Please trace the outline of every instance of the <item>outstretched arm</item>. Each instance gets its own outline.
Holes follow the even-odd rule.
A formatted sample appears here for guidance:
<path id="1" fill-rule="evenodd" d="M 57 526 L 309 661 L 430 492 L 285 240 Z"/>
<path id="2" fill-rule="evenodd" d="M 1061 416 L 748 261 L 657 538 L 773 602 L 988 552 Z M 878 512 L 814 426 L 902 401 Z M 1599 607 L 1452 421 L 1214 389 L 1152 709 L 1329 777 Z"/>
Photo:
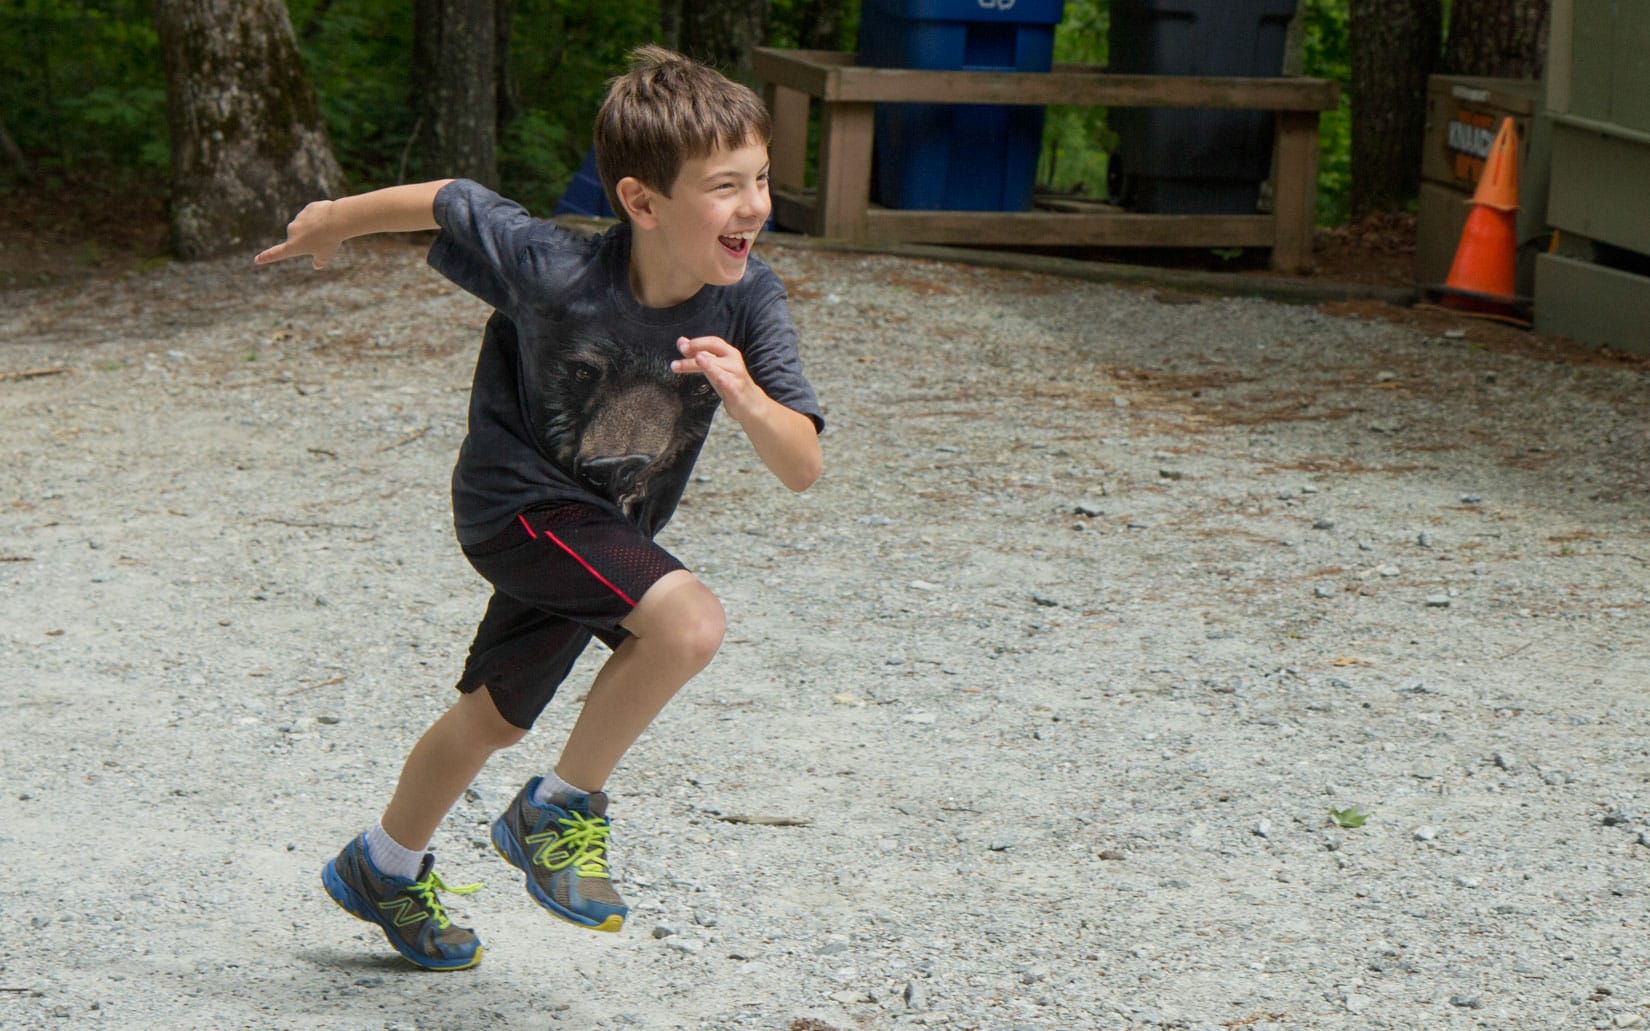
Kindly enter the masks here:
<path id="1" fill-rule="evenodd" d="M 704 375 L 719 395 L 730 416 L 739 423 L 766 467 L 787 487 L 799 493 L 815 483 L 823 468 L 823 457 L 813 419 L 773 400 L 751 379 L 740 352 L 719 337 L 679 338 L 677 347 L 685 357 L 672 362 L 673 372 Z"/>
<path id="2" fill-rule="evenodd" d="M 260 265 L 305 255 L 311 256 L 314 268 L 325 268 L 343 241 L 352 237 L 384 232 L 407 232 L 439 228 L 433 214 L 436 193 L 451 180 L 438 181 L 392 187 L 340 199 L 313 202 L 301 210 L 287 228 L 287 239 L 257 255 L 254 260 Z"/>

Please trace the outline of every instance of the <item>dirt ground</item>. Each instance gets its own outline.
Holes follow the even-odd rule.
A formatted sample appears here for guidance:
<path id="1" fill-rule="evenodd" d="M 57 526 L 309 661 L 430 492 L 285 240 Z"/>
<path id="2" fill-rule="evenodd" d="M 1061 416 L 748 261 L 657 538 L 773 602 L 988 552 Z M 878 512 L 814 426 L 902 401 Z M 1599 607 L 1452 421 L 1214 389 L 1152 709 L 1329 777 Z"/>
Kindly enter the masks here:
<path id="1" fill-rule="evenodd" d="M 320 892 L 319 866 L 379 812 L 409 743 L 446 704 L 485 593 L 452 542 L 447 490 L 484 308 L 429 272 L 416 240 L 353 243 L 332 270 L 253 269 L 249 255 L 184 266 L 116 246 L 42 223 L 0 236 L 0 450 L 12 475 L 0 499 L 0 669 L 12 728 L 0 737 L 0 905 L 14 944 L 0 959 L 0 1026 L 180 1028 L 1039 1029 L 1136 1029 L 1633 1028 L 1650 1022 L 1650 696 L 1650 370 L 1646 363 L 1443 313 L 1340 304 L 1297 305 L 765 242 L 759 249 L 787 281 L 810 375 L 827 409 L 826 477 L 794 496 L 764 474 L 737 429 L 720 420 L 665 542 L 720 594 L 731 618 L 727 646 L 628 756 L 613 783 L 616 875 L 634 913 L 621 935 L 595 936 L 548 922 L 486 842 L 488 822 L 555 750 L 602 650 L 593 648 L 529 740 L 490 763 L 436 837 L 442 877 L 487 888 L 448 902 L 488 949 L 473 972 L 414 972 Z"/>

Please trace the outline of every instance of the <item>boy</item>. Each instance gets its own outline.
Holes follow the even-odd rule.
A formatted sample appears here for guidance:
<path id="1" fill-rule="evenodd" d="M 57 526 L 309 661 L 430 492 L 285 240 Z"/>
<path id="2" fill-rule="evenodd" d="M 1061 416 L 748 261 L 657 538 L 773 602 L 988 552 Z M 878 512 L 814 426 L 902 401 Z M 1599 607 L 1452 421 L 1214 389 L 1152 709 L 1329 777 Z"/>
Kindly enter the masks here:
<path id="1" fill-rule="evenodd" d="M 718 651 L 726 624 L 716 596 L 652 539 L 676 506 L 718 403 L 740 424 L 765 466 L 792 491 L 806 490 L 821 472 L 821 409 L 801 369 L 781 281 L 749 251 L 768 214 L 768 114 L 756 95 L 704 66 L 657 47 L 643 47 L 601 105 L 594 137 L 599 172 L 620 224 L 590 240 L 533 219 L 520 207 L 464 179 L 405 186 L 307 206 L 288 227 L 288 240 L 256 256 L 259 264 L 305 255 L 324 268 L 343 239 L 374 232 L 440 229 L 428 259 L 433 267 L 493 306 L 476 367 L 466 436 L 453 473 L 454 526 L 467 559 L 495 588 L 457 685 L 460 697 L 413 746 L 382 819 L 324 866 L 323 885 L 340 907 L 379 926 L 400 954 L 425 969 L 464 969 L 479 963 L 483 948 L 473 931 L 452 924 L 439 899 L 443 884 L 426 847 L 440 821 L 495 751 L 521 741 L 593 635 L 611 648 L 554 768 L 527 783 L 491 828 L 494 846 L 523 873 L 528 895 L 558 918 L 595 930 L 618 931 L 629 911 L 609 881 L 606 781 L 622 756 L 668 701 Z"/>

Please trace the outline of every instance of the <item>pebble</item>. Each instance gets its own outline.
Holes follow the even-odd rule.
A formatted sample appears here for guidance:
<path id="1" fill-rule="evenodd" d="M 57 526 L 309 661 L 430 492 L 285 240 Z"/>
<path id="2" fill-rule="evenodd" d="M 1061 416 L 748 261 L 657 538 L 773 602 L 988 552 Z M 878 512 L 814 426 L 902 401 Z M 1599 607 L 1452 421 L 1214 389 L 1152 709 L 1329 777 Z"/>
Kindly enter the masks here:
<path id="1" fill-rule="evenodd" d="M 1431 826 L 1422 826 L 1417 828 L 1413 832 L 1413 836 L 1416 841 L 1427 842 L 1433 841 L 1437 835 L 1437 829 Z"/>
<path id="2" fill-rule="evenodd" d="M 919 981 L 912 980 L 905 984 L 902 996 L 905 1007 L 908 1011 L 916 1012 L 928 1009 L 926 995 Z"/>
<path id="3" fill-rule="evenodd" d="M 1433 608 L 1447 608 L 1451 606 L 1451 598 L 1447 595 L 1429 595 L 1425 601 L 1425 606 Z"/>
<path id="4" fill-rule="evenodd" d="M 1077 514 L 1089 518 L 1101 516 L 1104 514 L 1104 510 L 1098 502 L 1090 500 L 1079 501 L 1072 510 Z"/>
<path id="5" fill-rule="evenodd" d="M 1339 593 L 1339 587 L 1335 584 L 1331 582 L 1322 582 L 1314 586 L 1314 595 L 1319 598 L 1329 598 L 1334 596 Z"/>
<path id="6" fill-rule="evenodd" d="M 1269 837 L 1272 829 L 1270 822 L 1263 818 L 1256 822 L 1252 828 L 1252 833 L 1256 836 L 1264 838 Z"/>
<path id="7" fill-rule="evenodd" d="M 1451 1005 L 1463 1008 L 1477 1009 L 1481 1008 L 1483 1004 L 1480 998 L 1476 996 L 1470 996 L 1462 994 L 1456 994 L 1451 996 L 1450 1001 Z"/>

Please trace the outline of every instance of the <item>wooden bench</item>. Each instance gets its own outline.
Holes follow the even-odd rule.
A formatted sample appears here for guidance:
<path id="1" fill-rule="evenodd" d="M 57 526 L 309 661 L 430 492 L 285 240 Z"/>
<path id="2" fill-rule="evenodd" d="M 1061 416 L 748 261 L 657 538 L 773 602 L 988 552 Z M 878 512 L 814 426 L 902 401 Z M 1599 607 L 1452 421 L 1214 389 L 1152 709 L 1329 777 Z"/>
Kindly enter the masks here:
<path id="1" fill-rule="evenodd" d="M 1298 273 L 1310 269 L 1315 210 L 1319 113 L 1337 107 L 1338 83 L 1320 79 L 1113 75 L 1093 66 L 1059 64 L 1050 73 L 907 70 L 857 67 L 852 53 L 754 48 L 752 62 L 774 122 L 770 151 L 775 222 L 784 228 L 858 242 L 1127 247 L 1268 247 L 1273 269 Z M 1102 205 L 1067 205 L 1074 210 L 1017 212 L 893 210 L 870 204 L 874 109 L 883 102 L 1247 109 L 1276 112 L 1275 172 L 1272 213 L 1248 215 L 1137 214 Z M 808 125 L 811 101 L 820 100 L 822 116 L 815 189 L 806 189 Z"/>

